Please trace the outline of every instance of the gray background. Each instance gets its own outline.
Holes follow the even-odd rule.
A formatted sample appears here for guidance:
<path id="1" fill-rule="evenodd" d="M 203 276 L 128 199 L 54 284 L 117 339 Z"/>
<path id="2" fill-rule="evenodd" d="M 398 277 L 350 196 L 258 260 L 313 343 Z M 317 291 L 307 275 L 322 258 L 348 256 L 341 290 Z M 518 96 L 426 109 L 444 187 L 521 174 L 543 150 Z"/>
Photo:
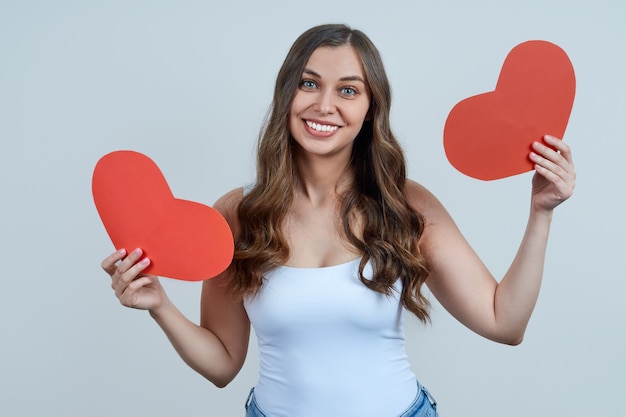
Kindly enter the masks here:
<path id="1" fill-rule="evenodd" d="M 432 327 L 407 320 L 408 347 L 415 372 L 439 400 L 442 416 L 540 416 L 626 415 L 623 399 L 626 339 L 624 291 L 624 145 L 626 7 L 618 1 L 412 1 L 219 2 L 199 1 L 0 1 L 0 146 L 2 286 L 0 292 L 0 416 L 62 415 L 67 416 L 243 416 L 243 402 L 256 377 L 258 358 L 254 339 L 243 371 L 229 387 L 219 390 L 186 367 L 146 312 L 121 308 L 112 293 L 108 277 L 99 269 L 100 260 L 113 250 L 91 201 L 90 178 L 99 157 L 115 149 L 133 149 L 147 154 L 159 164 L 177 197 L 212 204 L 221 194 L 253 179 L 255 139 L 272 94 L 274 77 L 292 41 L 309 26 L 330 22 L 346 22 L 367 32 L 383 54 L 394 92 L 393 125 L 407 153 L 411 177 L 426 185 L 443 201 L 479 254 L 497 277 L 504 273 L 521 238 L 528 211 L 530 173 L 494 182 L 481 182 L 461 175 L 445 160 L 441 132 L 448 112 L 460 99 L 493 89 L 505 55 L 516 44 L 531 39 L 548 39 L 566 49 L 577 71 L 577 96 L 565 139 L 573 147 L 579 178 L 576 193 L 555 215 L 541 296 L 522 346 L 500 346 L 472 334 L 435 304 Z M 200 284 L 163 280 L 171 297 L 185 314 L 197 321 Z"/>

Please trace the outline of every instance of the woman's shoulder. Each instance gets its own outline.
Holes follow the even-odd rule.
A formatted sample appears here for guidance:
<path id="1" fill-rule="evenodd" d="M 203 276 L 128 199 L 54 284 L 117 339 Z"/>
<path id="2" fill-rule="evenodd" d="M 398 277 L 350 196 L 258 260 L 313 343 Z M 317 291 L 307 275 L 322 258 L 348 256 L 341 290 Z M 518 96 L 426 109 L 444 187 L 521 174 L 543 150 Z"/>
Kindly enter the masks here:
<path id="1" fill-rule="evenodd" d="M 428 220 L 439 219 L 443 217 L 447 218 L 449 216 L 446 209 L 433 193 L 421 184 L 413 180 L 407 179 L 404 192 L 408 203 Z"/>
<path id="2" fill-rule="evenodd" d="M 244 196 L 244 187 L 238 187 L 227 192 L 220 197 L 218 199 L 214 204 L 214 208 L 219 211 L 223 210 L 228 211 L 236 210 L 238 205 Z"/>
<path id="3" fill-rule="evenodd" d="M 226 220 L 233 232 L 238 229 L 238 220 L 237 211 L 240 203 L 244 196 L 244 187 L 238 187 L 224 194 L 214 203 L 213 208 L 219 212 Z"/>
<path id="4" fill-rule="evenodd" d="M 410 204 L 414 206 L 421 211 L 434 203 L 438 201 L 434 195 L 426 187 L 419 183 L 411 179 L 407 179 L 405 185 L 404 193 L 406 198 Z"/>

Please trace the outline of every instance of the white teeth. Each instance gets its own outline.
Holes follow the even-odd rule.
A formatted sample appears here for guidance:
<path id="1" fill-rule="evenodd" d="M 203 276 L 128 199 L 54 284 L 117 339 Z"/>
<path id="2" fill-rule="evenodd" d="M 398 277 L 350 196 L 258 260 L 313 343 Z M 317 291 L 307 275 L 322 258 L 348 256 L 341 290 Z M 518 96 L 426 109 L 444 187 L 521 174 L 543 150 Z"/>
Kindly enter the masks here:
<path id="1" fill-rule="evenodd" d="M 307 120 L 306 123 L 309 127 L 317 131 L 324 132 L 329 132 L 334 131 L 338 129 L 338 126 L 324 125 L 313 122 Z"/>

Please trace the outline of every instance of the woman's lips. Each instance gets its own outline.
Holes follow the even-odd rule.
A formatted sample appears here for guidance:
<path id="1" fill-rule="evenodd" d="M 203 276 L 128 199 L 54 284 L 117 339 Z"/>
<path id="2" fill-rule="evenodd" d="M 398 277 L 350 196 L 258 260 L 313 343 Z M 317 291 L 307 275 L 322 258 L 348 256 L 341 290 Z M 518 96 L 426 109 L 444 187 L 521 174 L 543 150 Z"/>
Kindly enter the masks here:
<path id="1" fill-rule="evenodd" d="M 327 124 L 310 120 L 303 120 L 306 129 L 311 135 L 321 137 L 328 137 L 333 135 L 339 129 L 338 125 L 331 124 Z"/>

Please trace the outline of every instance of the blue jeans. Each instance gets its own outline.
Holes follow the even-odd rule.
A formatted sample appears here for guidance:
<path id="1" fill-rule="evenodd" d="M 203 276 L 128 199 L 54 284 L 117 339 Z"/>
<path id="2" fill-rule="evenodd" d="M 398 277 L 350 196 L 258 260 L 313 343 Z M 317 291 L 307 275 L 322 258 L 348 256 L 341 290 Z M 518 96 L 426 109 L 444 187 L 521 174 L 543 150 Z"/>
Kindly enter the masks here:
<path id="1" fill-rule="evenodd" d="M 427 389 L 418 382 L 418 392 L 415 398 L 411 404 L 399 417 L 438 417 L 437 406 L 436 400 L 432 396 Z"/>
<path id="2" fill-rule="evenodd" d="M 423 387 L 418 381 L 418 392 L 412 403 L 408 407 L 405 411 L 401 413 L 399 417 L 438 417 L 437 408 L 437 404 L 435 400 L 425 387 Z M 245 404 L 246 413 L 246 417 L 269 417 L 260 410 L 254 396 L 254 388 L 252 388 Z"/>

